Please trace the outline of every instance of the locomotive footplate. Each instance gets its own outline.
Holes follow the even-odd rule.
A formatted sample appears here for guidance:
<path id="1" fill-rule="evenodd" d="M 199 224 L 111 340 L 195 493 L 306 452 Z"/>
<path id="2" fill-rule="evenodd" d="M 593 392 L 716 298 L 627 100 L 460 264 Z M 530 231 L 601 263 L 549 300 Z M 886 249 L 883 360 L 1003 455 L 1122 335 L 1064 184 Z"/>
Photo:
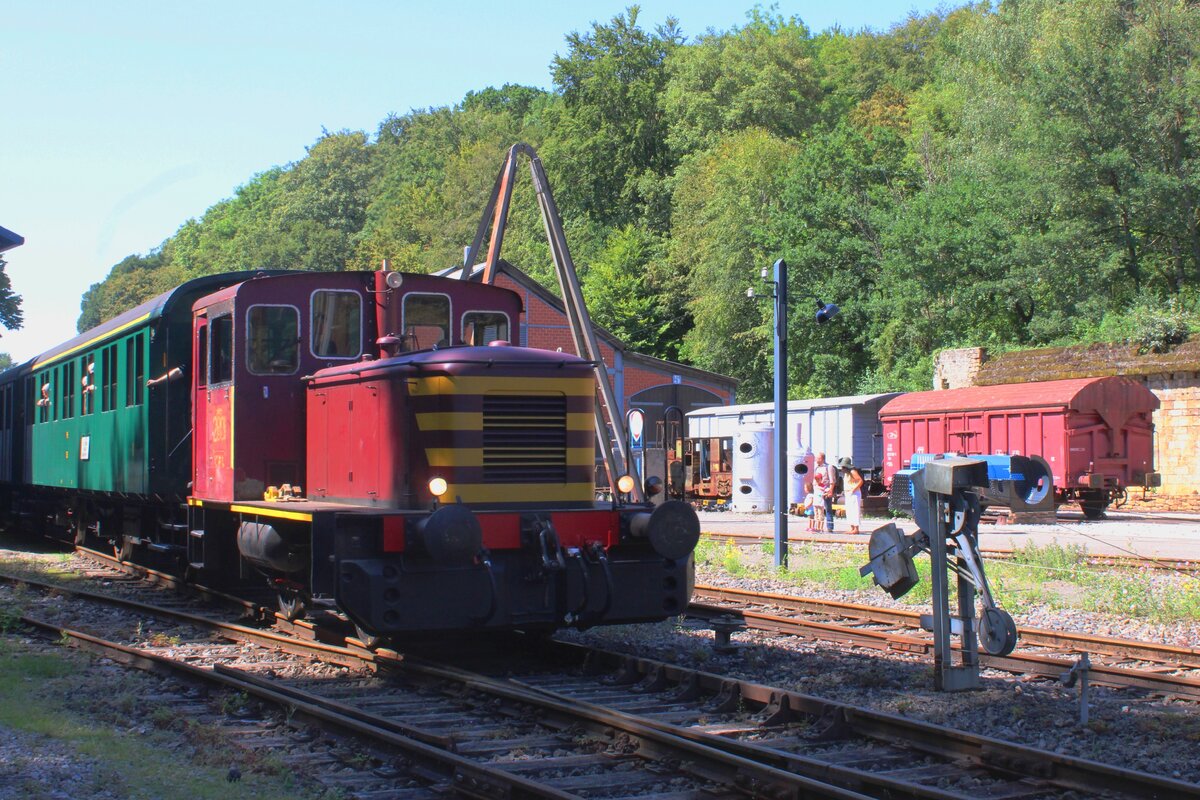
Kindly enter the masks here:
<path id="1" fill-rule="evenodd" d="M 367 631 L 390 636 L 455 630 L 584 628 L 599 624 L 657 621 L 684 612 L 693 586 L 690 538 L 693 530 L 685 517 L 694 513 L 680 502 L 678 508 L 625 514 L 611 544 L 577 535 L 594 521 L 590 514 L 616 519 L 614 512 L 524 513 L 505 520 L 514 524 L 511 536 L 497 534 L 498 527 L 481 512 L 486 537 L 461 533 L 472 513 L 462 506 L 447 505 L 424 519 L 407 519 L 403 550 L 384 551 L 367 518 L 339 518 L 336 540 L 336 596 L 340 607 Z M 452 538 L 461 545 L 448 549 L 444 543 Z M 429 533 L 446 522 L 446 533 Z"/>

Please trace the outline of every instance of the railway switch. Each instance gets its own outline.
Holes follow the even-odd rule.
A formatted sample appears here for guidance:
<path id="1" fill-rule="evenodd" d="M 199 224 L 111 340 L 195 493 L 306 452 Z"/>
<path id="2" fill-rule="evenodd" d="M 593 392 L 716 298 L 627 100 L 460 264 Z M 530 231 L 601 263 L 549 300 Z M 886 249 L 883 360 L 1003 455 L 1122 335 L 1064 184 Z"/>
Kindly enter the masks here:
<path id="1" fill-rule="evenodd" d="M 992 655 L 1008 655 L 1016 645 L 1018 631 L 1010 615 L 994 603 L 978 547 L 978 526 L 985 492 L 996 489 L 996 476 L 989 476 L 989 465 L 984 459 L 951 457 L 931 459 L 907 475 L 911 485 L 911 511 L 919 530 L 907 535 L 891 523 L 872 532 L 869 545 L 870 561 L 860 569 L 860 576 L 871 574 L 875 583 L 897 598 L 911 590 L 919 580 L 913 559 L 921 551 L 930 553 L 933 614 L 922 616 L 922 626 L 934 633 L 935 688 L 948 691 L 979 688 L 979 648 Z M 957 615 L 951 612 L 950 576 L 957 578 Z M 976 620 L 975 607 L 977 594 L 982 608 Z M 956 664 L 953 637 L 959 637 Z"/>

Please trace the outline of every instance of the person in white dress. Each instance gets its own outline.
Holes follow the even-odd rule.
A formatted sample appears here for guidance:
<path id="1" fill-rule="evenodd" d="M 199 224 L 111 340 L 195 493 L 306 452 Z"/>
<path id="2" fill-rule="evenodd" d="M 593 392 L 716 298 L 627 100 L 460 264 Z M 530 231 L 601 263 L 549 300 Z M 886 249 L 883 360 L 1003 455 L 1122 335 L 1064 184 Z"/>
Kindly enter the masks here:
<path id="1" fill-rule="evenodd" d="M 849 529 L 848 533 L 853 534 L 860 533 L 862 509 L 862 493 L 863 479 L 859 471 L 854 466 L 851 459 L 846 456 L 838 460 L 838 468 L 843 474 L 845 514 Z"/>

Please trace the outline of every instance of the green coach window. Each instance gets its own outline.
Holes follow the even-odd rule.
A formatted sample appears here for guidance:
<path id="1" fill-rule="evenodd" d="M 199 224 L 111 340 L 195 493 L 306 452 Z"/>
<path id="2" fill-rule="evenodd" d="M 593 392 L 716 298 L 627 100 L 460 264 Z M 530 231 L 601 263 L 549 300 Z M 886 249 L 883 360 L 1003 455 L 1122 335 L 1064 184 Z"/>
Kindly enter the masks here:
<path id="1" fill-rule="evenodd" d="M 299 310 L 291 306 L 254 305 L 247 311 L 247 366 L 251 373 L 261 375 L 293 373 L 298 368 Z"/>
<path id="2" fill-rule="evenodd" d="M 144 336 L 140 334 L 126 340 L 126 390 L 125 394 L 126 406 L 136 406 L 142 404 L 144 393 L 145 371 L 145 361 Z"/>
<path id="3" fill-rule="evenodd" d="M 94 412 L 95 404 L 95 366 L 93 354 L 88 354 L 80 360 L 80 388 L 81 392 L 80 399 L 80 415 L 89 415 Z"/>
<path id="4" fill-rule="evenodd" d="M 118 378 L 117 345 L 113 344 L 103 348 L 101 355 L 101 412 L 113 411 L 116 407 Z"/>
<path id="5" fill-rule="evenodd" d="M 62 393 L 61 410 L 61 419 L 69 419 L 74 416 L 75 380 L 75 365 L 73 361 L 68 361 L 61 366 L 61 378 L 60 385 Z"/>

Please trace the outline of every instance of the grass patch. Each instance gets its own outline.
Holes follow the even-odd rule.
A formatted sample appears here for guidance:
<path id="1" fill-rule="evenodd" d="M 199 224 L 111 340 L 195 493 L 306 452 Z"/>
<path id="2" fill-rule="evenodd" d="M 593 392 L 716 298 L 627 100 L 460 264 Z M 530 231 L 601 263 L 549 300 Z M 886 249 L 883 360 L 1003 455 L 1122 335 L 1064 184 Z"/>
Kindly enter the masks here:
<path id="1" fill-rule="evenodd" d="M 147 705 L 147 679 L 139 674 L 95 667 L 89 658 L 75 652 L 35 653 L 13 639 L 0 639 L 0 725 L 46 739 L 95 763 L 81 789 L 84 796 L 103 793 L 134 799 L 219 800 L 223 798 L 291 798 L 313 796 L 297 789 L 291 776 L 276 777 L 287 769 L 267 756 L 258 759 L 224 741 L 220 730 L 184 719 L 165 704 Z M 21 764 L 19 760 L 5 765 L 7 774 L 16 776 L 14 784 L 30 798 L 51 797 L 54 789 L 32 782 L 20 785 Z M 226 773 L 231 763 L 239 763 L 244 776 L 239 784 L 227 783 Z M 187 757 L 192 748 L 200 758 Z"/>
<path id="2" fill-rule="evenodd" d="M 1158 622 L 1200 621 L 1200 579 L 1163 571 L 1133 570 L 1089 565 L 1086 550 L 1082 546 L 1057 544 L 1039 545 L 1030 543 L 1017 550 L 1012 559 L 986 561 L 985 569 L 994 594 L 1001 606 L 1012 609 L 1037 603 L 1055 609 L 1071 609 L 1103 613 Z M 775 571 L 772 564 L 773 541 L 741 550 L 733 541 L 704 538 L 696 549 L 696 565 L 739 578 L 774 578 L 804 590 L 818 589 L 883 594 L 870 577 L 860 578 L 857 571 L 867 559 L 865 548 L 818 546 L 806 543 L 791 547 L 788 568 Z M 920 579 L 916 586 L 899 600 L 907 605 L 924 606 L 931 602 L 932 583 L 929 557 L 921 556 L 914 560 Z M 950 576 L 952 603 L 957 580 Z"/>

